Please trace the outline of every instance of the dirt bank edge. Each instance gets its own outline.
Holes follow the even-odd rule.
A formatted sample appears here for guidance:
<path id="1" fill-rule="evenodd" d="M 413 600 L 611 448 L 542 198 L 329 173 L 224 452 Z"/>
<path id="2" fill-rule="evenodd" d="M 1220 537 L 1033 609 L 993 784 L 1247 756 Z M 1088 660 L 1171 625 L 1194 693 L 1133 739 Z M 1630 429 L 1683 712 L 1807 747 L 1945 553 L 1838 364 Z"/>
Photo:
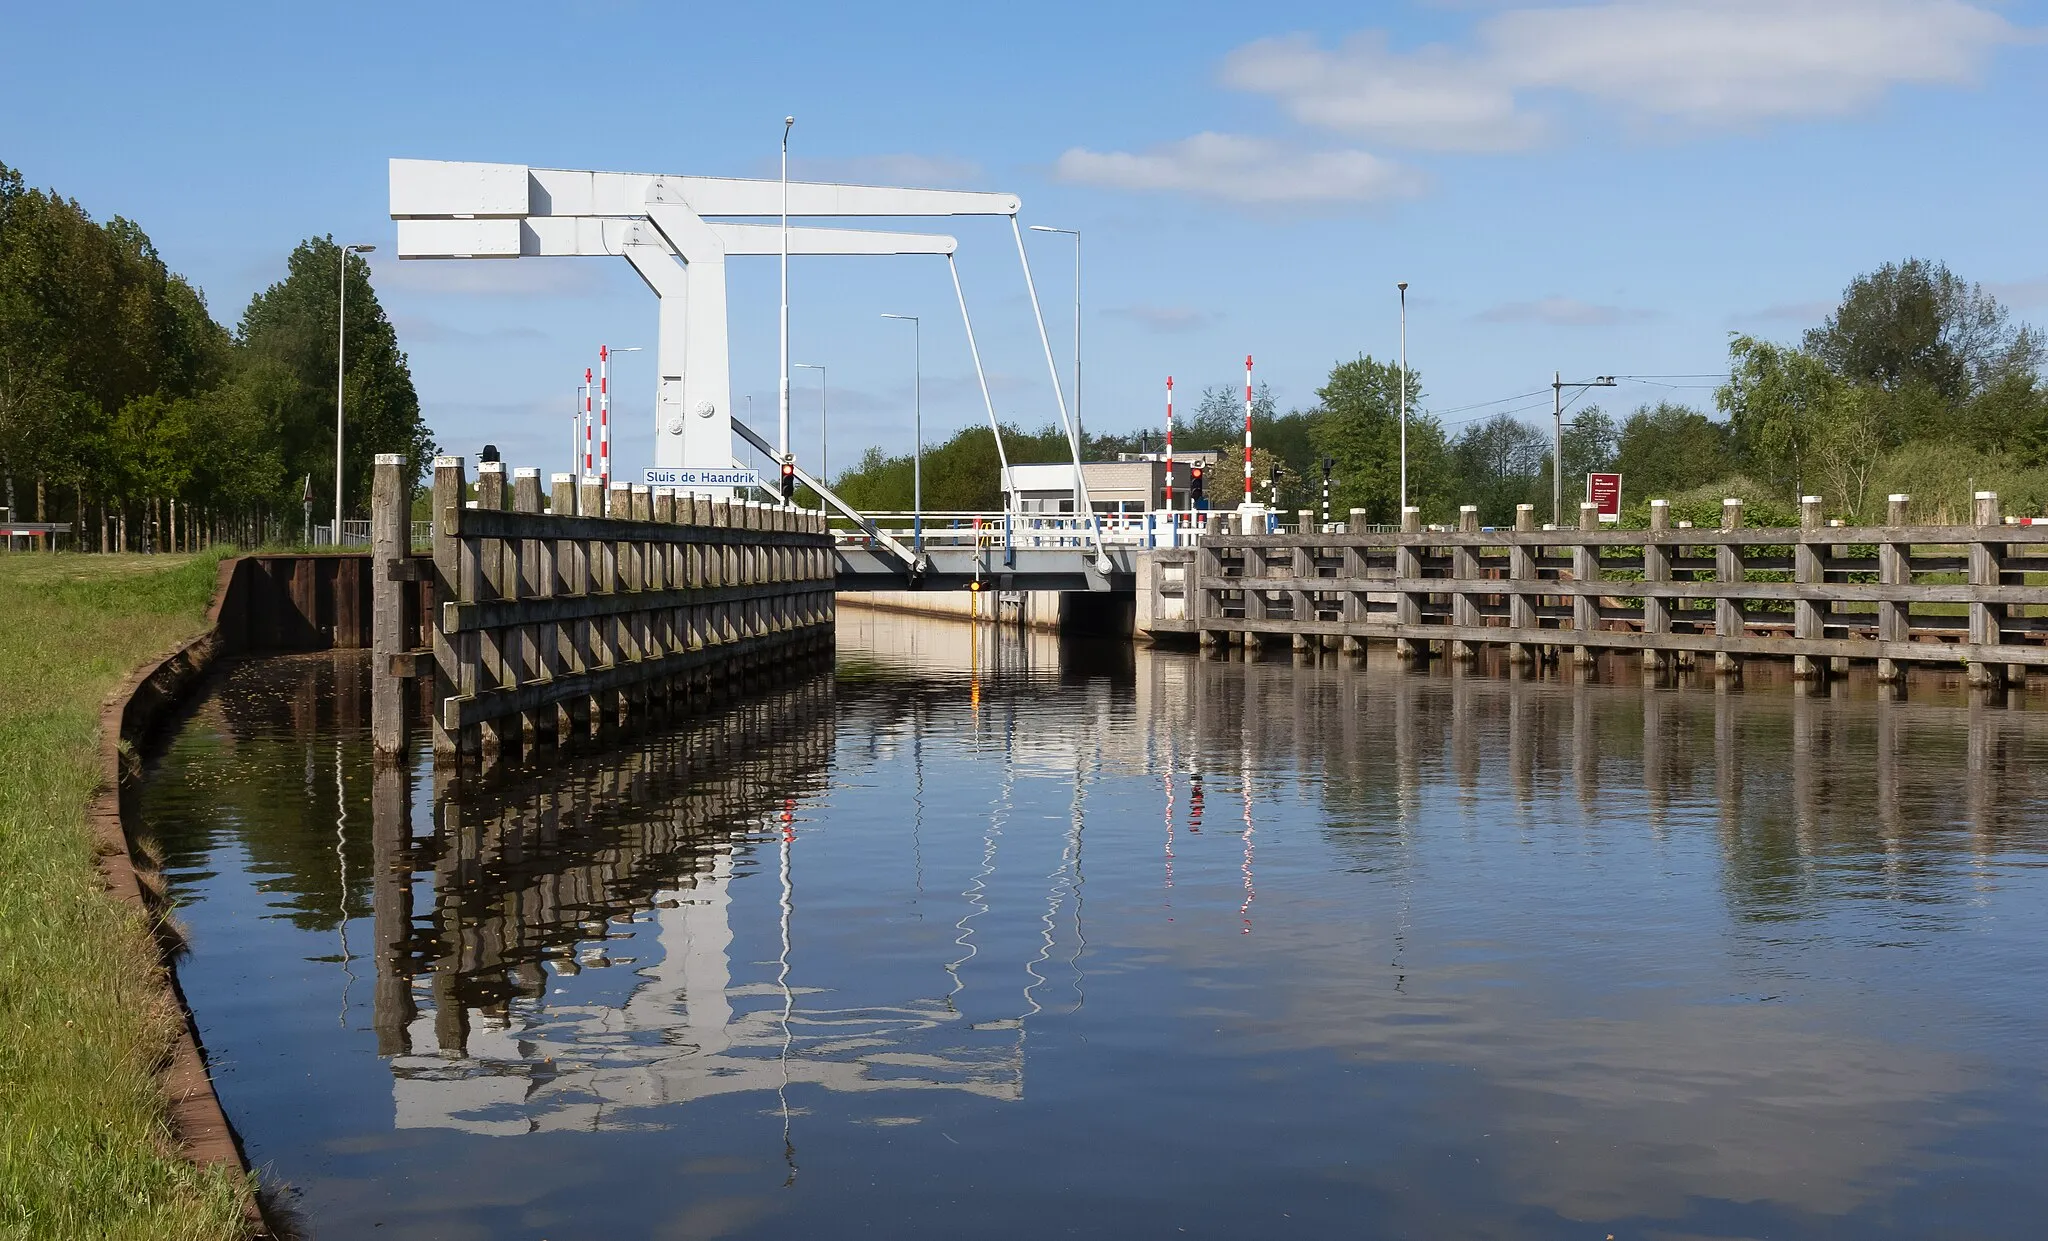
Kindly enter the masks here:
<path id="1" fill-rule="evenodd" d="M 101 785 L 87 812 L 103 880 L 109 893 L 154 922 L 158 914 L 145 896 L 138 865 L 123 809 L 140 773 L 139 748 L 152 729 L 174 710 L 227 650 L 218 622 L 235 580 L 236 558 L 221 561 L 206 629 L 165 656 L 136 669 L 106 701 L 100 716 Z M 250 1168 L 237 1135 L 226 1117 L 208 1071 L 197 1028 L 176 977 L 175 962 L 164 953 L 159 979 L 181 1020 L 162 1078 L 171 1125 L 186 1158 L 201 1166 L 229 1165 L 246 1173 Z M 271 1236 L 252 1194 L 247 1212 L 251 1236 Z"/>

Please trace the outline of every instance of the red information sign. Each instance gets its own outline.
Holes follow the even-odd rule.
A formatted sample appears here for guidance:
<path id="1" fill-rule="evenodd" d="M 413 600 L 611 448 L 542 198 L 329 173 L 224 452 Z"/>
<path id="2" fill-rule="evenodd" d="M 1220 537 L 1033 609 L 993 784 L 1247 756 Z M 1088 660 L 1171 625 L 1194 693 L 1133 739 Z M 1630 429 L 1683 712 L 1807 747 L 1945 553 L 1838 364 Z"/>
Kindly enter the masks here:
<path id="1" fill-rule="evenodd" d="M 1617 473 L 1589 473 L 1587 477 L 1587 499 L 1596 506 L 1598 519 L 1603 522 L 1618 522 L 1620 517 L 1621 475 Z"/>

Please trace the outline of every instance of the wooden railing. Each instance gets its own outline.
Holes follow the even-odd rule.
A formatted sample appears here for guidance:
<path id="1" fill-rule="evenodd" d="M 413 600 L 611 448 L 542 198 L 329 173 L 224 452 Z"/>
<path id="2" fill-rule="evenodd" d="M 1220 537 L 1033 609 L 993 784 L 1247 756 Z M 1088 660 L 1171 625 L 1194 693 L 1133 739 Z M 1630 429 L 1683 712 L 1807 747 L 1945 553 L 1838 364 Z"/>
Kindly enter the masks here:
<path id="1" fill-rule="evenodd" d="M 1515 660 L 1555 658 L 1568 648 L 1582 662 L 1598 649 L 1638 650 L 1650 669 L 1711 654 L 1719 671 L 1738 673 L 1743 656 L 1792 657 L 1798 675 L 1819 677 L 1851 660 L 1876 660 L 1880 677 L 1894 680 L 1910 662 L 1966 665 L 1974 682 L 1989 683 L 2048 662 L 2048 529 L 2004 524 L 1995 494 L 1980 492 L 1973 526 L 1907 525 L 1907 496 L 1894 496 L 1885 526 L 1850 528 L 1825 524 L 1818 499 L 1806 499 L 1798 529 L 1744 528 L 1740 501 L 1727 501 L 1718 530 L 1671 525 L 1668 505 L 1653 501 L 1649 530 L 1602 529 L 1588 505 L 1576 530 L 1536 530 L 1526 505 L 1513 531 L 1482 531 L 1469 506 L 1456 530 L 1423 531 L 1410 512 L 1409 528 L 1398 533 L 1251 535 L 1212 532 L 1200 548 L 1158 553 L 1141 579 L 1140 630 L 1201 634 L 1204 644 L 1290 636 L 1298 649 L 1332 639 L 1353 648 L 1367 638 L 1391 639 L 1404 656 L 1426 657 L 1435 643 L 1450 657 L 1472 657 L 1481 645 L 1503 644 Z"/>
<path id="2" fill-rule="evenodd" d="M 379 650 L 392 673 L 434 676 L 434 741 L 437 758 L 489 756 L 590 732 L 803 651 L 828 650 L 832 641 L 834 567 L 820 514 L 695 496 L 557 475 L 544 503 L 536 470 L 506 472 L 499 462 L 480 465 L 472 502 L 461 457 L 436 460 L 432 499 L 435 614 L 429 651 Z M 403 574 L 404 504 L 398 459 L 379 458 L 373 521 L 380 580 Z M 394 752 L 403 741 L 395 704 L 384 724 L 373 701 L 373 728 L 379 748 Z"/>

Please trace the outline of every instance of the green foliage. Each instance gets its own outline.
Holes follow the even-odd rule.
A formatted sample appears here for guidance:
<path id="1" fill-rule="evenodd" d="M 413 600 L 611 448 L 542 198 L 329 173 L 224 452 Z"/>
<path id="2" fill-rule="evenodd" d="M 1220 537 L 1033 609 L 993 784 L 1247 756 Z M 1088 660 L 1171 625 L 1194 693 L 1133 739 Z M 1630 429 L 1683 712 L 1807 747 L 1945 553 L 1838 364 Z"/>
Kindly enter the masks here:
<path id="1" fill-rule="evenodd" d="M 1738 336 L 1731 339 L 1731 377 L 1716 400 L 1728 412 L 1740 461 L 1790 498 L 1812 487 L 1852 520 L 1876 516 L 1879 474 L 1897 477 L 1895 458 L 1919 447 L 1953 468 L 1941 475 L 1994 474 L 2048 463 L 2048 396 L 2040 377 L 2045 342 L 2033 328 L 2012 323 L 2007 309 L 1981 287 L 1964 281 L 1939 263 L 1910 259 L 1861 276 L 1849 284 L 1837 309 L 1795 348 Z M 1980 470 L 1958 465 L 1957 453 L 1932 451 L 1939 445 L 1979 458 Z M 1924 489 L 1905 478 L 1907 492 Z"/>
<path id="2" fill-rule="evenodd" d="M 140 226 L 118 217 L 99 225 L 76 202 L 25 186 L 19 173 L 0 164 L 0 477 L 11 492 L 18 479 L 34 479 L 38 496 L 54 485 L 60 504 L 47 518 L 83 520 L 88 503 L 124 511 L 164 500 L 247 515 L 298 511 L 301 476 L 310 472 L 331 496 L 340 251 L 329 238 L 305 241 L 290 255 L 288 277 L 252 300 L 234 337 L 213 321 L 199 292 L 167 267 Z M 348 264 L 348 497 L 356 512 L 366 503 L 370 459 L 377 452 L 403 452 L 421 474 L 433 452 L 406 364 L 360 259 Z"/>
<path id="3" fill-rule="evenodd" d="M 1386 524 L 1400 521 L 1400 410 L 1402 374 L 1398 364 L 1382 363 L 1368 356 L 1337 364 L 1317 394 L 1320 402 L 1308 437 L 1316 453 L 1335 458 L 1334 510 L 1365 509 L 1367 521 Z M 1419 374 L 1410 368 L 1406 377 L 1409 502 L 1424 510 L 1425 519 L 1437 517 L 1460 501 L 1450 496 L 1448 446 L 1441 423 L 1419 409 L 1424 394 Z"/>
<path id="4" fill-rule="evenodd" d="M 1541 432 L 1506 412 L 1466 428 L 1449 446 L 1448 455 L 1458 504 L 1477 504 L 1483 525 L 1512 525 L 1518 504 L 1536 504 L 1547 516 L 1548 506 L 1547 472 L 1550 448 Z"/>
<path id="5" fill-rule="evenodd" d="M 1622 474 L 1625 495 L 1656 499 L 1692 489 L 1729 475 L 1735 468 L 1730 427 L 1688 407 L 1665 402 L 1639 408 L 1624 421 L 1619 432 L 1614 467 Z"/>

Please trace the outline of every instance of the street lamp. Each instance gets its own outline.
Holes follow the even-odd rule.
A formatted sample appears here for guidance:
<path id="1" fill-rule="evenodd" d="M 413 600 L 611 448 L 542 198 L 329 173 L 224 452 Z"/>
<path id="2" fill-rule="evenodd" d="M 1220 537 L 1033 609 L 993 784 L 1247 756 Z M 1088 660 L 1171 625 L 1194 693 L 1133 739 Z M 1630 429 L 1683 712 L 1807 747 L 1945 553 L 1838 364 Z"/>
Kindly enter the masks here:
<path id="1" fill-rule="evenodd" d="M 913 470 L 913 520 L 914 552 L 921 559 L 922 549 L 921 455 L 922 451 L 921 420 L 921 324 L 918 316 L 883 313 L 882 318 L 912 322 L 913 326 L 914 360 L 914 424 L 915 446 Z"/>
<path id="2" fill-rule="evenodd" d="M 347 258 L 351 253 L 359 255 L 375 251 L 375 244 L 354 244 L 341 247 L 337 350 L 336 455 L 335 502 L 333 524 L 333 542 L 338 548 L 342 540 L 344 437 L 345 347 L 345 331 Z"/>
<path id="3" fill-rule="evenodd" d="M 1553 484 L 1553 527 L 1561 527 L 1561 481 L 1563 465 L 1562 456 L 1562 387 L 1569 386 L 1582 389 L 1593 387 L 1617 387 L 1616 380 L 1611 376 L 1599 376 L 1590 381 L 1580 381 L 1568 384 L 1562 381 L 1560 372 L 1554 372 L 1553 384 L 1554 401 Z"/>
<path id="4" fill-rule="evenodd" d="M 826 367 L 821 364 L 794 363 L 794 368 L 811 369 L 819 371 L 820 381 L 820 456 L 818 478 L 820 482 L 829 483 L 829 474 L 827 450 L 827 426 L 828 404 Z"/>
<path id="5" fill-rule="evenodd" d="M 796 118 L 787 115 L 781 143 L 780 300 L 779 443 L 780 465 L 791 462 L 790 435 L 791 392 L 789 334 L 789 253 L 788 158 L 789 134 Z"/>
<path id="6" fill-rule="evenodd" d="M 1399 415 L 1400 443 L 1400 520 L 1405 524 L 1408 505 L 1407 458 L 1406 385 L 1407 372 L 1406 361 L 1406 335 L 1405 294 L 1409 282 L 1401 281 L 1396 283 L 1400 301 L 1400 411 Z"/>
<path id="7" fill-rule="evenodd" d="M 1081 392 L 1081 344 L 1082 322 L 1081 281 L 1081 231 L 1033 224 L 1032 231 L 1073 236 L 1075 249 L 1075 263 L 1074 396 L 1073 418 L 1077 443 L 1085 447 L 1085 435 L 1082 429 Z"/>

